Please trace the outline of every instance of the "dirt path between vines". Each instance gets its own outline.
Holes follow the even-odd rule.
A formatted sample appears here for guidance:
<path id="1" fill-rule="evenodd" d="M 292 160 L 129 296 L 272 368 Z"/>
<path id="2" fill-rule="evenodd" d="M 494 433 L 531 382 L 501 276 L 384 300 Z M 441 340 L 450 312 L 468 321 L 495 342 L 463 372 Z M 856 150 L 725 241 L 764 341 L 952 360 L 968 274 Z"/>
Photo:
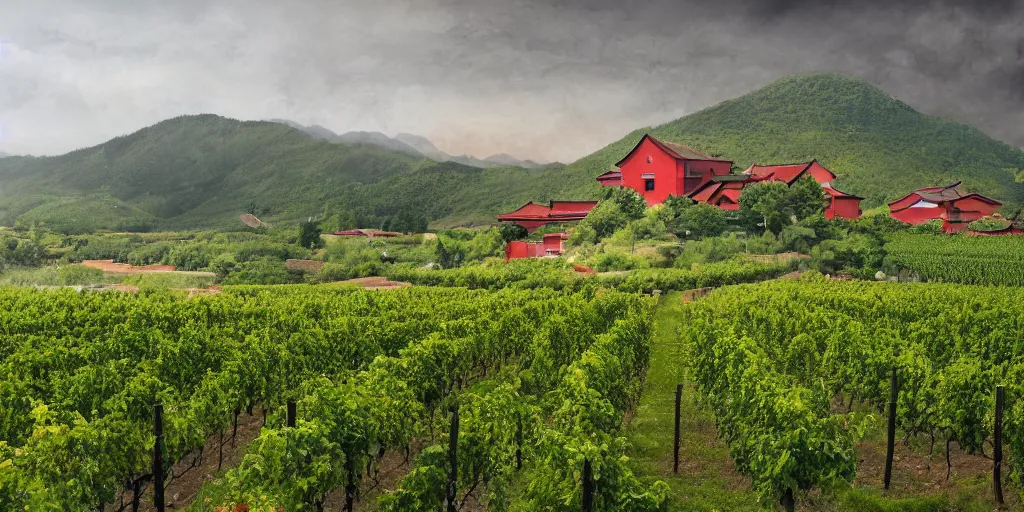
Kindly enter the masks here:
<path id="1" fill-rule="evenodd" d="M 194 461 L 193 453 L 187 456 L 172 467 L 173 474 L 181 476 L 172 480 L 165 489 L 165 510 L 179 510 L 187 508 L 204 483 L 214 478 L 218 473 L 218 463 L 219 459 L 218 446 L 221 438 L 216 434 L 207 438 L 202 463 L 197 468 L 188 469 Z M 233 444 L 231 440 L 232 432 L 230 426 L 225 432 L 221 468 L 226 469 L 239 465 L 249 444 L 259 436 L 263 422 L 262 415 L 257 409 L 252 416 L 243 411 L 239 416 L 238 432 Z M 152 484 L 146 490 L 140 502 L 140 511 L 149 512 L 154 510 Z M 107 505 L 104 510 L 108 512 L 116 512 L 122 506 L 120 502 Z M 131 491 L 124 494 L 124 501 L 129 505 L 124 509 L 130 512 Z"/>

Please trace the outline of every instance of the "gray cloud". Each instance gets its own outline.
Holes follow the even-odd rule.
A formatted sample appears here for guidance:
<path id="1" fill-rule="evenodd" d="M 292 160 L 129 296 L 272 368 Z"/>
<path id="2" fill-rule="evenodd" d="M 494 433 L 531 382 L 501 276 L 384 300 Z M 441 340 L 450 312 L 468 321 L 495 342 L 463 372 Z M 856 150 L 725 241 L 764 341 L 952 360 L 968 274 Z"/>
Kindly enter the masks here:
<path id="1" fill-rule="evenodd" d="M 796 71 L 833 70 L 863 77 L 925 112 L 966 121 L 1009 143 L 1024 145 L 1024 0 L 918 2 L 903 0 L 644 1 L 434 0 L 299 0 L 293 3 L 264 0 L 158 1 L 0 0 L 0 152 L 50 154 L 94 144 L 176 115 L 207 112 L 245 119 L 288 118 L 344 130 L 422 133 L 448 152 L 481 155 L 502 152 L 543 160 L 573 160 L 638 127 L 664 122 L 747 92 Z"/>

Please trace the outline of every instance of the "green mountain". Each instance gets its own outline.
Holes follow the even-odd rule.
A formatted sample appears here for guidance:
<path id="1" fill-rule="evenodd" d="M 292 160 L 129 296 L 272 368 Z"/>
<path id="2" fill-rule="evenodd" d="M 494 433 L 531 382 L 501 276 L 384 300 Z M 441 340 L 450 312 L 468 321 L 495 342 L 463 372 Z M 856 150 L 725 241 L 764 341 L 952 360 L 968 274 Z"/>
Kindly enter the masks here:
<path id="1" fill-rule="evenodd" d="M 450 162 L 441 163 L 365 144 L 332 143 L 277 122 L 243 122 L 212 115 L 174 118 L 97 146 L 54 157 L 10 157 L 0 160 L 0 224 L 44 225 L 64 232 L 83 232 L 101 229 L 134 230 L 241 226 L 238 216 L 253 209 L 263 221 L 288 223 L 314 215 L 353 217 L 361 227 L 376 227 L 398 214 L 421 216 L 439 226 L 491 222 L 495 214 L 531 200 L 581 196 L 559 180 L 557 169 L 545 172 L 514 168 L 477 169 Z"/>
<path id="2" fill-rule="evenodd" d="M 815 158 L 838 175 L 837 188 L 865 197 L 865 209 L 886 203 L 920 187 L 949 184 L 962 180 L 967 190 L 985 194 L 1005 203 L 1009 212 L 1024 204 L 1024 184 L 1014 180 L 1016 176 L 1024 177 L 1024 151 L 995 140 L 967 125 L 922 114 L 867 82 L 835 74 L 821 73 L 787 77 L 756 91 L 659 126 L 643 128 L 570 165 L 569 170 L 595 176 L 610 169 L 646 132 L 665 141 L 681 143 L 733 160 L 738 168 L 746 169 L 751 163 L 776 164 L 808 161 Z"/>
<path id="3" fill-rule="evenodd" d="M 10 156 L 0 160 L 0 224 L 41 224 L 63 231 L 170 229 L 241 226 L 237 216 L 251 210 L 268 223 L 290 223 L 314 215 L 354 222 L 361 227 L 379 227 L 399 217 L 429 221 L 432 227 L 493 223 L 495 215 L 532 201 L 593 199 L 600 191 L 594 179 L 627 153 L 645 133 L 733 160 L 740 169 L 755 161 L 764 164 L 817 160 L 838 174 L 837 187 L 866 197 L 865 210 L 921 187 L 963 181 L 966 188 L 1004 201 L 1010 215 L 1024 200 L 1024 151 L 991 139 L 970 126 L 920 114 L 866 82 L 832 74 L 810 74 L 783 79 L 754 92 L 660 126 L 641 129 L 569 165 L 550 164 L 538 170 L 504 166 L 482 169 L 450 161 L 440 162 L 363 143 L 329 142 L 330 131 L 270 122 L 243 122 L 211 115 L 178 117 L 96 146 L 53 157 Z"/>

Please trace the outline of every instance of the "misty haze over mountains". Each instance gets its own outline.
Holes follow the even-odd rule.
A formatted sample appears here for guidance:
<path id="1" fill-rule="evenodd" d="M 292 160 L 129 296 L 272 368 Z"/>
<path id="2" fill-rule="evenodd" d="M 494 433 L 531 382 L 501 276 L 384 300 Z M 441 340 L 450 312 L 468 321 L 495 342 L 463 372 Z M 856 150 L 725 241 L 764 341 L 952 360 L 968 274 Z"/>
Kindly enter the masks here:
<path id="1" fill-rule="evenodd" d="M 269 121 L 280 123 L 299 130 L 317 139 L 338 143 L 374 146 L 418 157 L 424 157 L 440 162 L 450 161 L 473 167 L 488 168 L 507 166 L 539 169 L 546 165 L 530 160 L 522 160 L 505 153 L 495 154 L 483 159 L 467 155 L 451 155 L 439 149 L 428 139 L 422 136 L 402 132 L 392 138 L 380 132 L 351 131 L 340 134 L 319 125 L 305 126 L 299 123 L 284 119 L 270 119 Z"/>

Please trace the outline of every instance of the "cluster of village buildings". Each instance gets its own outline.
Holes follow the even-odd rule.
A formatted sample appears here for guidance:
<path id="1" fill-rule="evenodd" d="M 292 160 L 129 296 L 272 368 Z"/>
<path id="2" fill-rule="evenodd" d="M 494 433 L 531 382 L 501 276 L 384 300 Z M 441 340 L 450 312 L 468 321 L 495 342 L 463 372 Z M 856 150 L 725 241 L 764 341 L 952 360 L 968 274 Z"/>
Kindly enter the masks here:
<path id="1" fill-rule="evenodd" d="M 832 184 L 837 176 L 816 161 L 781 165 L 752 165 L 740 174 L 731 173 L 733 162 L 713 157 L 687 146 L 665 142 L 645 134 L 632 150 L 614 165 L 618 169 L 601 174 L 596 179 L 603 187 L 628 187 L 642 195 L 648 206 L 660 204 L 672 196 L 685 197 L 726 210 L 739 210 L 739 197 L 746 186 L 763 181 L 777 181 L 791 185 L 804 176 L 809 176 L 819 183 L 829 200 L 824 213 L 826 218 L 857 219 L 863 214 L 859 204 L 863 198 L 836 189 Z M 978 194 L 962 192 L 959 182 L 950 186 L 922 188 L 888 204 L 891 216 L 905 223 L 918 224 L 941 218 L 943 232 L 952 233 L 964 230 L 969 223 L 992 214 L 1001 207 L 1001 203 Z M 543 226 L 581 220 L 597 205 L 597 201 L 553 201 L 546 205 L 530 202 L 513 212 L 498 215 L 498 221 L 520 224 L 532 232 Z M 545 235 L 543 242 L 511 242 L 506 248 L 506 259 L 560 255 L 564 250 L 565 232 Z M 1020 230 L 1009 228 L 996 234 L 1020 234 Z"/>

